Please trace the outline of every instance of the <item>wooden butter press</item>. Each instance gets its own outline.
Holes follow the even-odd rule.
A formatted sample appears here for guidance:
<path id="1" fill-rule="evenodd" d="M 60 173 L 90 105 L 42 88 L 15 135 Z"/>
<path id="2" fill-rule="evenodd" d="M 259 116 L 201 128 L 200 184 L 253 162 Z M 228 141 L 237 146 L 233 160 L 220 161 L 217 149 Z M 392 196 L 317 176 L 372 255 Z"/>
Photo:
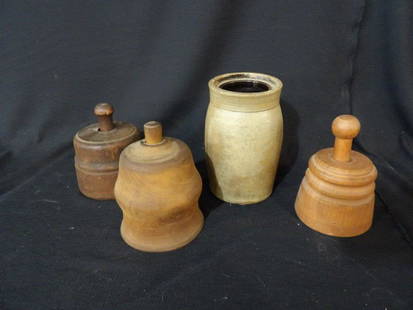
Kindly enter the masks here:
<path id="1" fill-rule="evenodd" d="M 115 187 L 115 193 L 116 199 L 123 213 L 123 219 L 121 225 L 121 235 L 125 242 L 135 249 L 150 252 L 161 252 L 173 250 L 185 245 L 194 239 L 203 227 L 204 218 L 198 206 L 198 200 L 200 196 L 202 187 L 202 180 L 195 166 L 191 152 L 187 145 L 180 140 L 163 136 L 161 123 L 152 121 L 144 125 L 145 139 L 132 143 L 121 153 L 119 167 L 119 175 Z"/>
<path id="2" fill-rule="evenodd" d="M 114 199 L 114 187 L 118 173 L 118 167 L 119 157 L 122 150 L 131 143 L 137 140 L 141 135 L 140 131 L 132 124 L 112 120 L 113 109 L 112 106 L 106 103 L 101 103 L 96 105 L 94 112 L 99 122 L 92 124 L 79 130 L 74 137 L 73 142 L 75 153 L 75 166 L 79 190 L 86 196 L 90 198 L 103 200 L 106 199 Z"/>
<path id="3" fill-rule="evenodd" d="M 371 160 L 361 153 L 352 150 L 352 141 L 358 134 L 360 130 L 360 121 L 352 115 L 340 115 L 332 122 L 332 131 L 336 138 L 334 148 L 327 148 L 319 151 L 310 158 L 308 168 L 301 184 L 295 203 L 295 209 L 298 216 L 307 226 L 319 232 L 329 235 L 343 237 L 357 236 L 364 233 L 371 227 L 373 218 L 375 195 L 374 191 L 377 171 Z"/>

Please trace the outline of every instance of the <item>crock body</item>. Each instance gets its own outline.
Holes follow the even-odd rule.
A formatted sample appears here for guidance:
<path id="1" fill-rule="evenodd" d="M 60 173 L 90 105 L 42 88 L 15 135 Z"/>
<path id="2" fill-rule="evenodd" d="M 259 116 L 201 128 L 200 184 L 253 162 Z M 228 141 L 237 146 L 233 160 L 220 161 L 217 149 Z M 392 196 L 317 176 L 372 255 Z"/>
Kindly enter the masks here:
<path id="1" fill-rule="evenodd" d="M 239 204 L 250 204 L 264 200 L 272 193 L 282 143 L 283 129 L 283 120 L 279 101 L 282 84 L 278 79 L 267 75 L 254 73 L 233 73 L 219 76 L 211 80 L 209 84 L 210 92 L 210 102 L 207 113 L 205 127 L 205 148 L 209 179 L 209 186 L 214 195 L 227 202 Z"/>

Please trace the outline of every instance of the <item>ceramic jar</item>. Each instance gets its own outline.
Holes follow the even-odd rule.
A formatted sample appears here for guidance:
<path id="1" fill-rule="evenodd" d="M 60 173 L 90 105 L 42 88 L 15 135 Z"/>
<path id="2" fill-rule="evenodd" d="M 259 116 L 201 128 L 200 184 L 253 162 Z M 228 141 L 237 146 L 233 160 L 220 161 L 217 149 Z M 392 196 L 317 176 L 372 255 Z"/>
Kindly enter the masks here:
<path id="1" fill-rule="evenodd" d="M 212 192 L 220 199 L 230 203 L 241 204 L 252 204 L 266 199 L 272 192 L 275 177 L 282 143 L 283 131 L 283 121 L 280 103 L 280 95 L 283 84 L 280 80 L 272 76 L 258 73 L 242 72 L 219 75 L 209 81 L 210 100 L 205 123 L 205 148 L 209 179 L 209 185 Z"/>

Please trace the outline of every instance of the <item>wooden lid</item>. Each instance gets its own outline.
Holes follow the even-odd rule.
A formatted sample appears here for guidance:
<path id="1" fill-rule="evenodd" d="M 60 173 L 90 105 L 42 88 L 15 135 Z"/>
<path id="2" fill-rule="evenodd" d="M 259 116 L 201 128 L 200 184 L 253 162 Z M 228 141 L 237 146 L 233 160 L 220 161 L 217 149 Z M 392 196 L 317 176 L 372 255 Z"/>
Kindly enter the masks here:
<path id="1" fill-rule="evenodd" d="M 132 169 L 138 170 L 157 169 L 173 165 L 177 162 L 188 159 L 188 156 L 193 157 L 187 145 L 180 140 L 168 137 L 164 137 L 162 133 L 162 125 L 158 122 L 152 121 L 144 124 L 144 130 L 145 138 L 141 140 L 131 144 L 123 151 L 122 155 L 126 160 L 125 164 Z"/>
<path id="2" fill-rule="evenodd" d="M 133 125 L 129 123 L 121 122 L 112 120 L 112 115 L 114 111 L 113 107 L 107 103 L 100 103 L 95 106 L 94 112 L 98 120 L 98 122 L 85 127 L 79 130 L 75 136 L 78 141 L 87 144 L 107 144 L 121 141 L 129 138 L 137 133 L 138 129 Z"/>
<path id="3" fill-rule="evenodd" d="M 309 169 L 318 177 L 330 183 L 348 186 L 362 186 L 374 182 L 377 176 L 377 170 L 371 160 L 361 153 L 355 151 L 351 151 L 351 160 L 347 162 L 338 161 L 333 158 L 333 147 L 321 150 L 312 156 L 309 161 Z"/>
<path id="4" fill-rule="evenodd" d="M 351 115 L 340 115 L 332 122 L 332 131 L 336 138 L 334 148 L 329 148 L 321 150 L 311 157 L 309 163 L 309 169 L 320 178 L 330 183 L 341 185 L 354 186 L 359 186 L 374 182 L 377 176 L 377 171 L 374 165 L 370 159 L 361 153 L 351 150 L 352 140 L 356 137 L 360 130 L 360 123 L 357 118 Z"/>

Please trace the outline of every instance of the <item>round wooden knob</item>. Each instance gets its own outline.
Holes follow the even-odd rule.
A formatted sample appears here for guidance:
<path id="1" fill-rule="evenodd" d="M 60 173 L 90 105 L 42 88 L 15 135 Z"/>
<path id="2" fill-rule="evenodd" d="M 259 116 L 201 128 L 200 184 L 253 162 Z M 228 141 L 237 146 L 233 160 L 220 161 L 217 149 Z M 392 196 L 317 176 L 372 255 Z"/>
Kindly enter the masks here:
<path id="1" fill-rule="evenodd" d="M 333 154 L 333 158 L 339 161 L 350 161 L 351 157 L 352 140 L 357 136 L 360 131 L 361 126 L 359 120 L 355 116 L 351 115 L 340 115 L 333 120 L 332 127 L 332 131 L 335 137 L 336 137 L 335 141 Z"/>
<path id="2" fill-rule="evenodd" d="M 144 124 L 145 144 L 149 145 L 153 145 L 161 143 L 163 140 L 163 136 L 162 127 L 161 123 L 160 123 L 156 121 L 151 121 Z"/>
<path id="3" fill-rule="evenodd" d="M 106 103 L 100 103 L 95 106 L 94 112 L 98 119 L 99 125 L 99 130 L 102 131 L 109 131 L 113 129 L 114 128 L 114 124 L 112 119 L 112 115 L 114 111 L 112 106 L 110 104 Z"/>
<path id="4" fill-rule="evenodd" d="M 358 134 L 360 130 L 361 126 L 359 121 L 355 116 L 351 115 L 341 115 L 337 117 L 333 120 L 332 127 L 332 131 L 335 137 L 343 139 L 351 139 L 355 138 Z"/>

